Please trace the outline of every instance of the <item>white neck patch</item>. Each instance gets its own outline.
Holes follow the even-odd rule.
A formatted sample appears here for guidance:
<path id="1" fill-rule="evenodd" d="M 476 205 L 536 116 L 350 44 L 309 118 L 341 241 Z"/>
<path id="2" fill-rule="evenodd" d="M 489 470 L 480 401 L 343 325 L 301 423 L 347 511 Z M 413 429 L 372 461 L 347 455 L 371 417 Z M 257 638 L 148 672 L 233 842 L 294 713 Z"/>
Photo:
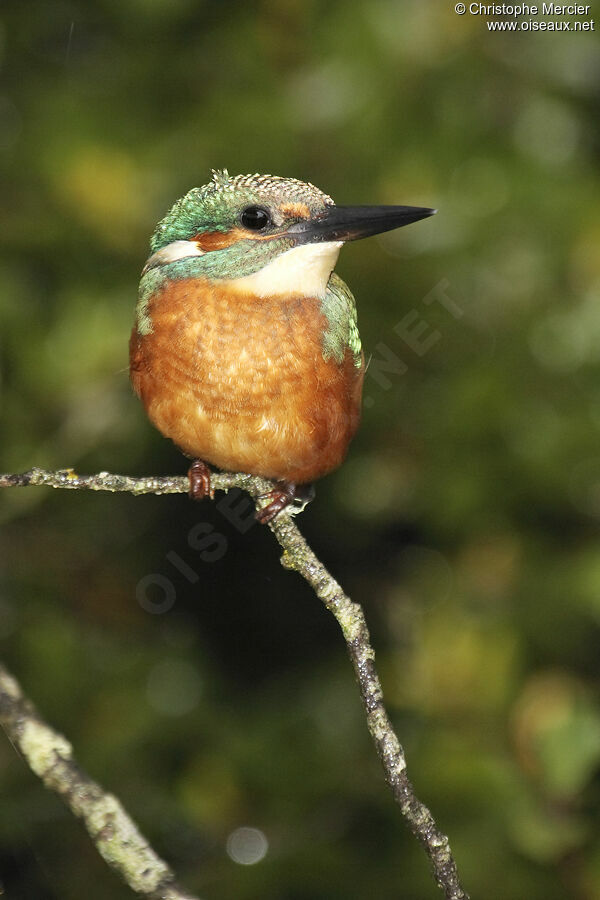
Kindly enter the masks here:
<path id="1" fill-rule="evenodd" d="M 255 273 L 225 282 L 231 288 L 249 292 L 261 297 L 290 294 L 321 298 L 325 296 L 328 280 L 336 263 L 343 241 L 325 242 L 303 244 L 285 251 Z"/>
<path id="2" fill-rule="evenodd" d="M 201 256 L 205 254 L 194 241 L 179 240 L 170 243 L 159 250 L 149 257 L 146 263 L 142 273 L 143 274 L 152 268 L 158 267 L 180 259 L 195 256 Z"/>

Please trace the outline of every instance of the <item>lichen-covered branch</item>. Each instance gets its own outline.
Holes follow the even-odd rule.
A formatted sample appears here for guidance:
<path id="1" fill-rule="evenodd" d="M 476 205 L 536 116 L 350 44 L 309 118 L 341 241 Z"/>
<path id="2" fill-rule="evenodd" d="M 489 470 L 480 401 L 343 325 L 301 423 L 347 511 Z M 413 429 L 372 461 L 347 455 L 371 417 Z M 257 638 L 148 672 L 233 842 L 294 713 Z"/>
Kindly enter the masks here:
<path id="1" fill-rule="evenodd" d="M 58 794 L 75 815 L 82 820 L 99 852 L 110 867 L 115 870 L 136 893 L 147 900 L 195 900 L 192 896 L 184 892 L 177 886 L 174 875 L 167 865 L 154 852 L 116 798 L 105 791 L 80 768 L 74 759 L 71 744 L 42 719 L 31 702 L 25 697 L 19 684 L 4 666 L 0 664 L 0 722 L 14 746 L 19 750 L 34 773 L 41 779 L 45 786 Z"/>
<path id="2" fill-rule="evenodd" d="M 429 809 L 418 799 L 407 775 L 404 751 L 395 733 L 384 706 L 382 689 L 375 666 L 375 657 L 362 607 L 350 599 L 314 554 L 289 516 L 279 516 L 270 525 L 284 551 L 281 563 L 287 568 L 293 569 L 303 576 L 336 619 L 341 627 L 356 674 L 367 719 L 367 725 L 383 767 L 387 782 L 411 830 L 423 845 L 430 859 L 436 880 L 448 900 L 468 900 L 468 896 L 461 885 L 447 836 L 440 831 Z"/>
<path id="3" fill-rule="evenodd" d="M 133 477 L 102 472 L 92 475 L 79 475 L 71 468 L 50 471 L 35 467 L 23 473 L 0 474 L 0 488 L 35 486 L 43 485 L 63 489 L 115 492 L 125 492 L 137 495 L 186 493 L 189 489 L 189 479 L 185 476 L 165 476 Z M 227 473 L 211 473 L 211 484 L 214 489 L 227 490 L 233 487 L 238 487 L 246 490 L 254 496 L 266 492 L 272 485 L 265 480 L 251 475 Z"/>
<path id="4" fill-rule="evenodd" d="M 362 607 L 350 599 L 313 553 L 289 514 L 284 512 L 268 525 L 283 549 L 282 564 L 302 575 L 338 622 L 342 630 L 357 678 L 370 732 L 394 798 L 411 830 L 423 846 L 430 860 L 437 883 L 448 900 L 468 900 L 468 895 L 462 888 L 447 836 L 439 830 L 430 811 L 417 797 L 407 774 L 404 753 L 384 707 L 382 690 L 374 662 L 375 657 Z M 77 475 L 70 469 L 51 472 L 34 468 L 27 473 L 0 475 L 0 488 L 43 484 L 58 488 L 122 491 L 138 494 L 186 493 L 190 485 L 186 477 L 168 477 L 134 478 L 106 473 L 88 476 Z M 218 491 L 237 487 L 247 490 L 258 504 L 271 485 L 263 479 L 243 474 L 217 473 L 211 475 L 211 486 Z M 183 896 L 179 894 L 161 894 L 166 898 Z M 88 827 L 93 838 L 95 833 Z"/>

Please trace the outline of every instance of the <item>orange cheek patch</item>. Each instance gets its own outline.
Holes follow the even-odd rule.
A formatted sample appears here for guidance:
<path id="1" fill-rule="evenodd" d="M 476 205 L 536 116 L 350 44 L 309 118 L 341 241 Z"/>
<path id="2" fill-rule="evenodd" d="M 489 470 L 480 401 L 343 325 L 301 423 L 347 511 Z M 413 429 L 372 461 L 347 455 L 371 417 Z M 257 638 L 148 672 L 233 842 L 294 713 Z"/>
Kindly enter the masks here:
<path id="1" fill-rule="evenodd" d="M 217 231 L 200 233 L 192 239 L 198 246 L 202 250 L 206 252 L 223 249 L 234 244 L 244 236 L 243 232 L 239 229 L 234 229 L 228 232 L 221 232 Z"/>
<path id="2" fill-rule="evenodd" d="M 285 216 L 305 218 L 306 219 L 310 217 L 310 209 L 306 204 L 299 202 L 293 202 L 281 206 L 281 211 Z"/>
<path id="3" fill-rule="evenodd" d="M 220 232 L 216 231 L 212 232 L 199 233 L 192 239 L 202 251 L 207 252 L 224 249 L 233 245 L 240 241 L 249 239 L 259 241 L 265 241 L 271 239 L 274 235 L 260 235 L 243 228 L 234 228 L 227 232 Z"/>

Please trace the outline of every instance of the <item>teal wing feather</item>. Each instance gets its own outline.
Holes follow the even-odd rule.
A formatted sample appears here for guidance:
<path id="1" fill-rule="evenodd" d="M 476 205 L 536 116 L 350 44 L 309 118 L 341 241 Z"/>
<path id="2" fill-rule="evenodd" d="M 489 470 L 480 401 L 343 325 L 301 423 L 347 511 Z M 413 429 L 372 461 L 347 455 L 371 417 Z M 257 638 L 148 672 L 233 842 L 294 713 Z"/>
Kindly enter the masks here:
<path id="1" fill-rule="evenodd" d="M 348 347 L 351 352 L 356 366 L 360 367 L 362 363 L 362 351 L 360 338 L 357 325 L 357 317 L 355 300 L 347 285 L 336 273 L 332 272 L 328 283 L 325 297 L 322 302 L 322 310 L 328 322 L 328 326 L 323 335 L 323 355 L 325 359 L 332 357 L 341 365 Z"/>

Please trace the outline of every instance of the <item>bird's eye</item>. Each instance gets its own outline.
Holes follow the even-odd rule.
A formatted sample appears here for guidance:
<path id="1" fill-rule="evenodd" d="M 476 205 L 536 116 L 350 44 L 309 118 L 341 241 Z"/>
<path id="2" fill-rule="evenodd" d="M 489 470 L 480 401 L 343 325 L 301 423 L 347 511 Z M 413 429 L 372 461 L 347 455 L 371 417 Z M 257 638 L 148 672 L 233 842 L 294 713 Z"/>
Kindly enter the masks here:
<path id="1" fill-rule="evenodd" d="M 249 206 L 241 213 L 241 222 L 244 227 L 253 231 L 262 231 L 271 224 L 271 217 L 268 210 L 260 206 Z"/>

